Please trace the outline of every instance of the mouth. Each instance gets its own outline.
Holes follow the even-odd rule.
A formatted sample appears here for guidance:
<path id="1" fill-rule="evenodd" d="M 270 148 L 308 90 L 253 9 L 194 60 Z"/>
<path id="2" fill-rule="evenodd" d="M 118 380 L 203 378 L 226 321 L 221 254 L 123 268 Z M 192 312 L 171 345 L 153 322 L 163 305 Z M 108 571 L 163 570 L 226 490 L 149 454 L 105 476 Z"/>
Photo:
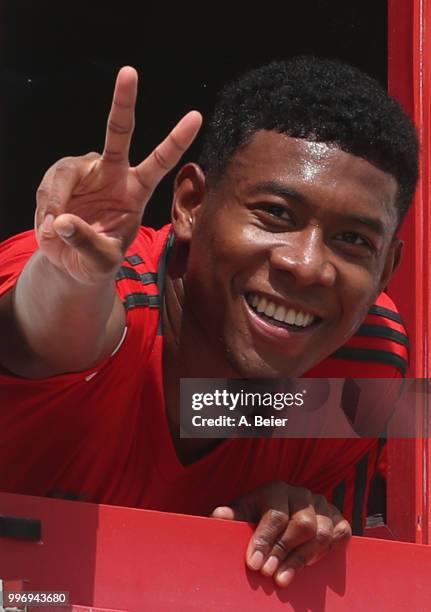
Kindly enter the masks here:
<path id="1" fill-rule="evenodd" d="M 244 296 L 249 308 L 256 317 L 264 323 L 286 331 L 300 333 L 306 331 L 322 322 L 322 318 L 312 313 L 305 310 L 275 303 L 266 297 L 255 293 L 248 293 Z"/>

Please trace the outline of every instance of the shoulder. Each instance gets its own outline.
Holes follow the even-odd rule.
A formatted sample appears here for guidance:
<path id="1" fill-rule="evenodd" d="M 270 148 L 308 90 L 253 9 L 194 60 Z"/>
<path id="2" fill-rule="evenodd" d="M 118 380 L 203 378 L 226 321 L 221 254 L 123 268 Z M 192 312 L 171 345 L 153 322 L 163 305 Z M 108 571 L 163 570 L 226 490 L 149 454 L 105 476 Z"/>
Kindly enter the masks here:
<path id="1" fill-rule="evenodd" d="M 135 266 L 144 263 L 149 267 L 157 269 L 162 254 L 171 231 L 171 225 L 169 224 L 158 230 L 143 226 L 140 227 L 134 240 L 128 249 L 125 256 L 125 264 Z"/>
<path id="2" fill-rule="evenodd" d="M 308 372 L 306 376 L 341 377 L 353 377 L 386 378 L 404 376 L 408 367 L 409 351 L 409 343 L 408 336 L 401 317 L 393 301 L 386 293 L 382 293 L 370 308 L 366 317 L 362 324 L 353 336 L 342 346 L 330 356 Z"/>
<path id="3" fill-rule="evenodd" d="M 15 284 L 16 280 L 24 266 L 31 256 L 36 250 L 38 245 L 33 230 L 28 230 L 12 237 L 0 243 L 0 296 L 7 292 Z"/>
<path id="4" fill-rule="evenodd" d="M 34 230 L 28 230 L 12 237 L 0 243 L 0 296 L 14 286 L 18 277 L 28 260 L 38 248 Z M 156 272 L 172 227 L 167 225 L 158 230 L 142 226 L 140 227 L 134 240 L 128 249 L 122 267 L 134 269 L 138 266 L 143 267 L 148 272 Z"/>
<path id="5" fill-rule="evenodd" d="M 122 265 L 116 276 L 117 290 L 127 310 L 140 306 L 158 309 L 160 305 L 160 289 L 163 281 L 166 253 L 168 249 L 171 226 L 167 225 L 159 230 L 140 226 L 137 236 L 127 251 Z"/>

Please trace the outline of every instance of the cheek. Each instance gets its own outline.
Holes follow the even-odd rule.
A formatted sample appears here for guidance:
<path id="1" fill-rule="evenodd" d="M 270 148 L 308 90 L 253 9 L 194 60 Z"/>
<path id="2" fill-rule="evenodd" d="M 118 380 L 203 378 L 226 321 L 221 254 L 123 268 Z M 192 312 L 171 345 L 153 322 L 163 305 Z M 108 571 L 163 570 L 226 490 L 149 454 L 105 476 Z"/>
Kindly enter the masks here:
<path id="1" fill-rule="evenodd" d="M 368 270 L 357 270 L 357 269 L 344 276 L 345 282 L 342 288 L 343 318 L 349 320 L 349 327 L 347 334 L 354 333 L 365 317 L 368 311 L 378 294 L 378 284 L 374 276 Z"/>
<path id="2" fill-rule="evenodd" d="M 230 246 L 227 240 L 216 238 L 211 234 L 200 234 L 198 239 L 194 240 L 190 249 L 187 270 L 185 277 L 185 288 L 191 308 L 197 318 L 210 315 L 212 323 L 216 325 L 223 317 L 226 306 L 227 297 L 230 290 L 231 260 L 229 256 Z"/>
<path id="3" fill-rule="evenodd" d="M 229 215 L 229 224 L 226 220 L 228 215 L 221 212 L 213 220 L 210 231 L 202 232 L 193 243 L 190 255 L 190 269 L 194 275 L 201 274 L 201 268 L 205 268 L 205 272 L 211 275 L 213 283 L 223 286 L 223 294 L 227 290 L 233 290 L 237 285 L 237 279 L 245 276 L 256 267 L 256 262 L 262 259 L 259 255 L 256 246 L 259 242 L 254 229 L 244 223 L 244 219 L 236 219 L 233 215 Z"/>
<path id="4" fill-rule="evenodd" d="M 349 274 L 350 293 L 352 301 L 354 300 L 359 304 L 371 304 L 377 295 L 379 290 L 379 284 L 380 274 L 372 269 L 360 268 L 358 267 Z"/>

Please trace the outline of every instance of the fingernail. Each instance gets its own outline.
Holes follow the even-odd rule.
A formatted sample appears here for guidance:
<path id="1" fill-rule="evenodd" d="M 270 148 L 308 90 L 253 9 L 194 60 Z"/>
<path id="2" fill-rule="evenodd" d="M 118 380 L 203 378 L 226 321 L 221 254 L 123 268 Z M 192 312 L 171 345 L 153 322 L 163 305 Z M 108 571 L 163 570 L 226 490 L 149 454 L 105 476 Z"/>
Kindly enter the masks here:
<path id="1" fill-rule="evenodd" d="M 293 579 L 295 575 L 295 570 L 292 568 L 288 568 L 280 572 L 276 577 L 276 581 L 278 585 L 284 587 L 288 586 Z"/>
<path id="2" fill-rule="evenodd" d="M 348 529 L 344 528 L 340 528 L 338 531 L 335 527 L 333 534 L 333 540 L 337 542 L 339 541 L 346 540 L 350 537 L 351 533 Z"/>
<path id="3" fill-rule="evenodd" d="M 262 566 L 264 560 L 264 556 L 262 552 L 260 551 L 255 551 L 252 555 L 249 561 L 249 565 L 252 569 L 257 570 L 259 570 Z"/>
<path id="4" fill-rule="evenodd" d="M 57 229 L 57 233 L 66 238 L 70 237 L 74 234 L 75 230 L 74 226 L 69 223 L 64 225 Z"/>
<path id="5" fill-rule="evenodd" d="M 262 572 L 269 576 L 272 576 L 276 570 L 279 564 L 279 560 L 276 556 L 272 555 L 267 559 L 267 560 L 263 566 L 262 568 Z"/>
<path id="6" fill-rule="evenodd" d="M 227 520 L 233 520 L 234 518 L 234 512 L 232 508 L 224 506 L 220 507 L 218 507 L 213 511 L 211 515 L 213 518 L 217 518 Z"/>
<path id="7" fill-rule="evenodd" d="M 49 213 L 45 217 L 42 224 L 42 231 L 47 234 L 51 233 L 52 231 L 52 227 L 54 219 L 54 215 L 53 215 Z"/>

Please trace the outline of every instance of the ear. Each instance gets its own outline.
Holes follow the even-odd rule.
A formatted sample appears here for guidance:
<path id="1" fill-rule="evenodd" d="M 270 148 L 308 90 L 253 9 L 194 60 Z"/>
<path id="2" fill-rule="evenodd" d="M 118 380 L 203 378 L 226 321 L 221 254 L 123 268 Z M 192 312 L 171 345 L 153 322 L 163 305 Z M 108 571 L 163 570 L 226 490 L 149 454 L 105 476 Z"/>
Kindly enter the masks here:
<path id="1" fill-rule="evenodd" d="M 197 214 L 205 196 L 206 188 L 205 176 L 201 168 L 196 163 L 188 163 L 179 171 L 176 177 L 174 187 L 174 194 L 171 214 L 171 218 L 175 237 L 178 241 L 189 242 L 191 238 Z"/>
<path id="2" fill-rule="evenodd" d="M 389 249 L 387 257 L 385 263 L 380 283 L 380 287 L 379 291 L 382 292 L 387 286 L 393 274 L 398 267 L 401 261 L 404 242 L 395 236 Z"/>

